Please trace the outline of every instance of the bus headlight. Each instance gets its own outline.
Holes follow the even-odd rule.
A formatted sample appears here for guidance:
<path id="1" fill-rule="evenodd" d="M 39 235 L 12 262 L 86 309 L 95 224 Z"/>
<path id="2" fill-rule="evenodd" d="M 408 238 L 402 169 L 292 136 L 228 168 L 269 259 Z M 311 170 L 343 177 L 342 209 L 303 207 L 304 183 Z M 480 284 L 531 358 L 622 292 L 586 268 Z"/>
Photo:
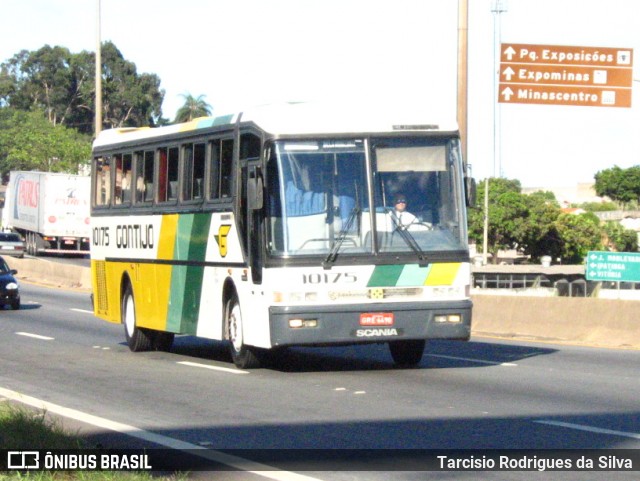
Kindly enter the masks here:
<path id="1" fill-rule="evenodd" d="M 295 328 L 293 329 L 302 328 L 313 328 L 317 327 L 318 323 L 316 319 L 291 319 L 288 321 L 290 329 L 291 328 Z"/>
<path id="2" fill-rule="evenodd" d="M 276 303 L 299 302 L 307 301 L 309 302 L 318 301 L 318 293 L 314 291 L 298 292 L 287 292 L 273 291 L 273 301 Z"/>
<path id="3" fill-rule="evenodd" d="M 462 322 L 462 316 L 459 314 L 440 314 L 434 316 L 434 321 L 437 323 L 458 323 Z"/>

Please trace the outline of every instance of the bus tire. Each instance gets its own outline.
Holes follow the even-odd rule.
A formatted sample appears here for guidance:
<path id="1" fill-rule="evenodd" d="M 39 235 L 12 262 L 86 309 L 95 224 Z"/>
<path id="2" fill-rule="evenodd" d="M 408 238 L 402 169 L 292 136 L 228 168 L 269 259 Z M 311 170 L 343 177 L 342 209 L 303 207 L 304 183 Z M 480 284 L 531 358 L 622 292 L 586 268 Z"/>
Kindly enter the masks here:
<path id="1" fill-rule="evenodd" d="M 135 302 L 131 286 L 127 285 L 122 298 L 121 305 L 121 311 L 122 321 L 124 325 L 127 344 L 132 352 L 137 352 L 152 350 L 153 342 L 153 338 L 152 334 L 149 330 L 137 327 L 136 323 L 135 308 Z"/>
<path id="2" fill-rule="evenodd" d="M 405 340 L 403 341 L 393 341 L 389 342 L 389 349 L 395 364 L 399 366 L 406 367 L 415 366 L 421 362 L 426 344 L 426 340 Z"/>
<path id="3" fill-rule="evenodd" d="M 252 348 L 244 344 L 243 327 L 243 321 L 238 299 L 234 294 L 227 303 L 225 311 L 226 326 L 230 352 L 234 365 L 240 369 L 245 369 L 258 368 L 260 365 L 260 361 L 255 352 Z"/>

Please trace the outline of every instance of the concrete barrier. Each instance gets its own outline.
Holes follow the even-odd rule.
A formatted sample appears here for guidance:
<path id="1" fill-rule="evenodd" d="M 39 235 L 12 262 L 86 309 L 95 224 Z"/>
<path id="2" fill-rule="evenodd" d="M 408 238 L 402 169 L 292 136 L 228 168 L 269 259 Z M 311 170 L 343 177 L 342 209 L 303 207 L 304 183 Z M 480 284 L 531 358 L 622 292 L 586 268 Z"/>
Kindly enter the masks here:
<path id="1" fill-rule="evenodd" d="M 4 258 L 10 267 L 18 271 L 17 278 L 21 280 L 58 287 L 79 289 L 91 291 L 91 270 L 87 267 L 80 266 L 47 260 L 48 259 L 26 257 L 22 259 L 14 258 L 8 256 Z"/>
<path id="2" fill-rule="evenodd" d="M 549 297 L 535 297 L 512 295 L 473 295 L 474 304 L 472 330 L 474 335 L 589 345 L 603 347 L 640 349 L 640 301 L 591 298 Z M 17 259 L 6 257 L 7 262 L 11 268 L 18 269 L 18 279 L 59 287 L 79 289 L 90 291 L 91 286 L 90 268 L 55 262 L 40 258 Z"/>
<path id="3" fill-rule="evenodd" d="M 640 348 L 640 301 L 591 298 L 548 297 L 491 296 L 479 295 L 473 297 L 474 306 L 472 326 L 474 334 L 579 344 L 618 348 Z"/>

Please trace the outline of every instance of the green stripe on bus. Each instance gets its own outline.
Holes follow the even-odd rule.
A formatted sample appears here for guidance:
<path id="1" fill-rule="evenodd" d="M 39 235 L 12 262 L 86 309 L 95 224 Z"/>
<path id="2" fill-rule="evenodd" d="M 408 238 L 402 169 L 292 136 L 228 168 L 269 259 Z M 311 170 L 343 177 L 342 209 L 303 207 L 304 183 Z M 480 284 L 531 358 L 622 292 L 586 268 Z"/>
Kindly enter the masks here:
<path id="1" fill-rule="evenodd" d="M 203 128 L 221 125 L 231 124 L 234 115 L 226 115 L 208 118 L 198 121 L 197 128 Z"/>
<path id="2" fill-rule="evenodd" d="M 184 333 L 195 334 L 197 331 L 197 326 L 204 274 L 204 266 L 186 266 L 186 293 L 182 316 L 183 322 L 182 329 Z M 189 248 L 189 259 L 204 262 L 205 260 L 211 218 L 211 214 L 196 214 L 193 220 L 190 237 L 191 241 Z"/>
<path id="3" fill-rule="evenodd" d="M 380 265 L 376 266 L 368 282 L 367 287 L 374 287 L 395 286 L 403 270 L 404 266 L 402 265 Z"/>
<path id="4" fill-rule="evenodd" d="M 204 272 L 204 266 L 173 266 L 172 272 L 170 302 L 167 322 L 168 330 L 189 334 L 195 334 L 197 330 L 197 324 L 201 294 Z M 174 254 L 174 260 L 193 261 L 204 262 L 211 218 L 211 214 L 186 214 L 179 217 Z"/>

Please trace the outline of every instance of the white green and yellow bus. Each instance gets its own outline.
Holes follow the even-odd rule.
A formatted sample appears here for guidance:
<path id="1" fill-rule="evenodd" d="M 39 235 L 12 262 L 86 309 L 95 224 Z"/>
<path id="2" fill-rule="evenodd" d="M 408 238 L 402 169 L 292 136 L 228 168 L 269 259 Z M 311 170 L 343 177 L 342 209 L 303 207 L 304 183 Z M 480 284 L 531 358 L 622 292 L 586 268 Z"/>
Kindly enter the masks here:
<path id="1" fill-rule="evenodd" d="M 469 340 L 471 323 L 470 270 L 466 216 L 467 180 L 456 122 L 374 109 L 350 111 L 306 104 L 287 104 L 156 128 L 128 128 L 103 131 L 94 142 L 92 166 L 92 231 L 91 262 L 95 316 L 123 325 L 130 350 L 169 350 L 177 333 L 227 342 L 235 365 L 240 368 L 258 367 L 263 353 L 290 346 L 319 346 L 388 342 L 392 359 L 401 366 L 420 363 L 427 339 Z M 394 211 L 394 197 L 403 196 L 412 222 L 404 223 Z"/>

